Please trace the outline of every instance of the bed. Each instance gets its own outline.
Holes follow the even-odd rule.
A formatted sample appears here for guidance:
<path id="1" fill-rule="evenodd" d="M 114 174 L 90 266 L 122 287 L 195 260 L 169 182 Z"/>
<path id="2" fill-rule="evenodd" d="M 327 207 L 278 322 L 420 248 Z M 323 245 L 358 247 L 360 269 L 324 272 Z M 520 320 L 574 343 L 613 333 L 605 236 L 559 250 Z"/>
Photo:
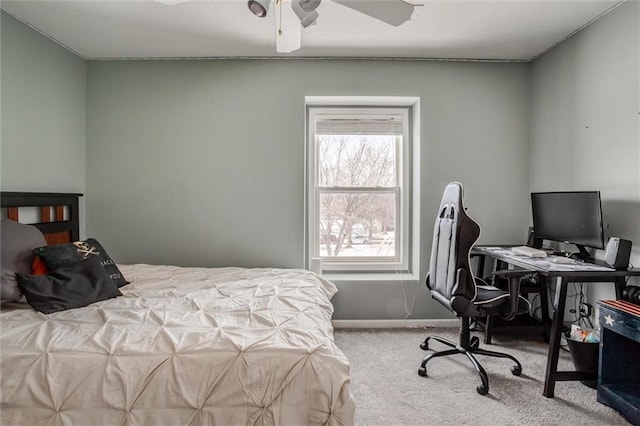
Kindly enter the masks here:
<path id="1" fill-rule="evenodd" d="M 4 305 L 0 314 L 1 424 L 132 425 L 352 425 L 355 405 L 349 387 L 349 362 L 334 342 L 331 321 L 333 310 L 330 300 L 337 290 L 332 283 L 308 271 L 283 269 L 193 268 L 137 264 L 118 266 L 129 284 L 120 288 L 123 295 L 83 307 L 45 315 L 24 304 Z M 78 239 L 78 194 L 19 194 L 2 192 L 2 205 L 8 218 L 17 220 L 18 208 L 26 205 L 35 206 L 42 211 L 42 223 L 37 226 L 56 243 Z"/>

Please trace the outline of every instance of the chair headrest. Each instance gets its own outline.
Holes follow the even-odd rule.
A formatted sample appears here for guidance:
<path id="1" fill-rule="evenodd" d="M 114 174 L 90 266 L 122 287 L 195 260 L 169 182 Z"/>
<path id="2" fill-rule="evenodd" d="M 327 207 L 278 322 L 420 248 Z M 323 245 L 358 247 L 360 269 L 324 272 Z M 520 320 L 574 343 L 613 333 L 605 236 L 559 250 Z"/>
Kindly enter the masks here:
<path id="1" fill-rule="evenodd" d="M 454 218 L 456 211 L 460 211 L 462 209 L 463 189 L 462 184 L 457 182 L 453 182 L 448 184 L 444 191 L 441 202 L 441 206 L 455 206 L 447 212 L 450 216 L 450 218 Z"/>

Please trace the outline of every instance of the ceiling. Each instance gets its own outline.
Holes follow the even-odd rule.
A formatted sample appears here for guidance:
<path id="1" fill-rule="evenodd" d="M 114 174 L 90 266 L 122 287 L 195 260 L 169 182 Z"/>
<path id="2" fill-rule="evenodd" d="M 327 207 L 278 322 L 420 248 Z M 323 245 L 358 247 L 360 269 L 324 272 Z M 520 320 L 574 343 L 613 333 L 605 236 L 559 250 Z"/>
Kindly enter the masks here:
<path id="1" fill-rule="evenodd" d="M 620 4 L 620 0 L 475 0 L 406 0 L 416 6 L 411 19 L 397 28 L 329 0 L 323 0 L 317 10 L 319 17 L 314 27 L 302 29 L 302 49 L 288 54 L 275 53 L 277 5 L 273 4 L 266 18 L 257 18 L 247 9 L 247 0 L 192 0 L 170 6 L 155 0 L 122 1 L 118 0 L 35 1 L 31 0 L 9 1 L 4 0 L 1 8 L 86 59 L 259 57 L 368 57 L 530 61 Z"/>

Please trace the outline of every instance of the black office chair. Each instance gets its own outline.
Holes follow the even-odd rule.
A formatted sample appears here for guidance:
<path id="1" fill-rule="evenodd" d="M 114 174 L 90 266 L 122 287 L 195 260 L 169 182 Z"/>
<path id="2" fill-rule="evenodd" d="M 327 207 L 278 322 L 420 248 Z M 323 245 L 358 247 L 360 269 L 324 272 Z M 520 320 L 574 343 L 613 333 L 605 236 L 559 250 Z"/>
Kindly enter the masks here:
<path id="1" fill-rule="evenodd" d="M 523 277 L 520 281 L 520 294 L 528 299 L 530 295 L 538 295 L 540 299 L 541 326 L 540 335 L 545 343 L 549 343 L 550 331 L 550 321 L 548 303 L 547 282 L 545 277 L 534 272 Z M 493 334 L 495 330 L 494 323 L 495 317 L 489 315 L 484 320 L 484 344 L 491 344 Z M 496 271 L 491 277 L 487 277 L 485 280 L 494 286 L 504 290 L 508 290 L 508 279 L 501 277 L 502 271 Z M 506 266 L 505 262 L 497 261 L 496 266 L 497 270 Z M 532 319 L 530 323 L 537 321 Z M 484 274 L 478 273 L 481 277 Z"/>
<path id="2" fill-rule="evenodd" d="M 427 350 L 432 339 L 452 348 L 431 354 L 424 358 L 418 372 L 422 376 L 427 376 L 426 365 L 433 358 L 457 354 L 465 354 L 481 377 L 482 384 L 476 388 L 479 394 L 484 395 L 489 392 L 489 383 L 487 373 L 474 356 L 476 354 L 512 359 L 516 364 L 511 370 L 514 375 L 519 376 L 523 368 L 516 358 L 508 354 L 486 350 L 479 348 L 479 338 L 470 336 L 470 319 L 484 317 L 491 315 L 499 315 L 506 319 L 511 319 L 517 315 L 529 311 L 529 301 L 519 294 L 520 279 L 531 271 L 517 270 L 497 271 L 500 275 L 509 279 L 509 291 L 500 290 L 496 287 L 483 285 L 475 279 L 470 266 L 470 251 L 480 235 L 480 226 L 466 214 L 463 205 L 463 189 L 461 183 L 449 183 L 444 192 L 435 224 L 429 271 L 426 282 L 433 298 L 457 315 L 461 320 L 460 339 L 458 344 L 438 336 L 428 336 L 420 346 L 423 350 Z"/>

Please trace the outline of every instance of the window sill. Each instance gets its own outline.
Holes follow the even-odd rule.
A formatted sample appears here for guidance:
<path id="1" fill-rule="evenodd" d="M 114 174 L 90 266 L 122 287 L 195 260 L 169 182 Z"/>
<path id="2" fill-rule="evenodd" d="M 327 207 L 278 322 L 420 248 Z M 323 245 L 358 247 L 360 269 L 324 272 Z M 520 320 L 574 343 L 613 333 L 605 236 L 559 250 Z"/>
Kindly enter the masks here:
<path id="1" fill-rule="evenodd" d="M 350 273 L 330 272 L 326 272 L 321 274 L 322 277 L 330 281 L 351 282 L 357 282 L 374 281 L 379 282 L 383 281 L 387 282 L 394 281 L 418 281 L 419 279 L 417 275 L 410 273 L 389 273 L 381 272 L 377 273 L 373 272 L 365 273 Z"/>

